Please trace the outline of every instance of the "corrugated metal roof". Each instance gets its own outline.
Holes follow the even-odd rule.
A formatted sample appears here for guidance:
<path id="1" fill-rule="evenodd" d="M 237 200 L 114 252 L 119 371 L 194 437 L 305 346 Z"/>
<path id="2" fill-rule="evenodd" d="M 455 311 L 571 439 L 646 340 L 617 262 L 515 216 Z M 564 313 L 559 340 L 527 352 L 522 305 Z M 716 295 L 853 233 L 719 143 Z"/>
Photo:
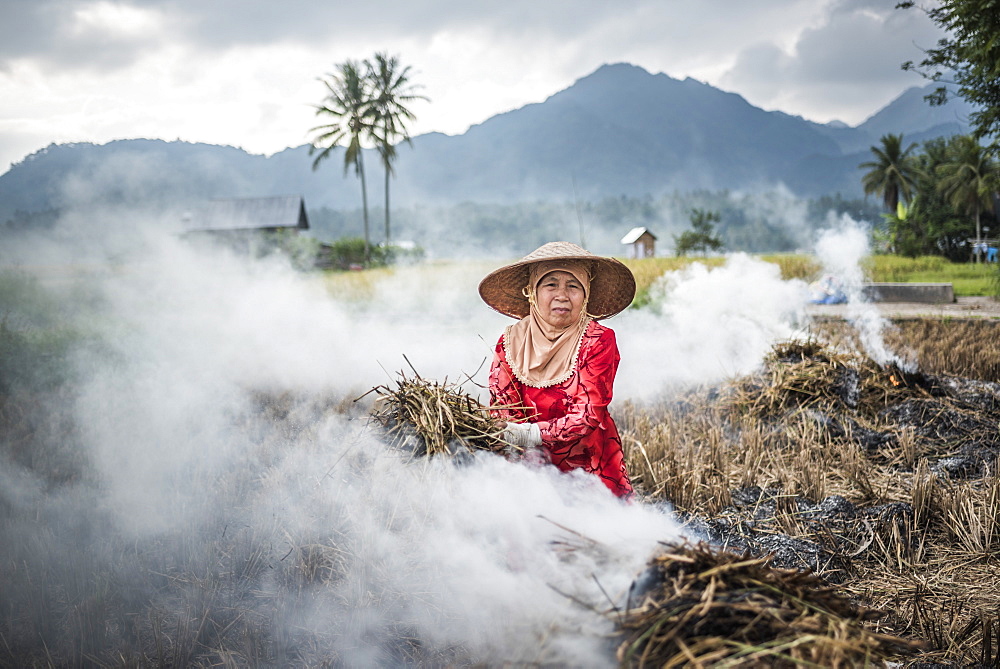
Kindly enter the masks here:
<path id="1" fill-rule="evenodd" d="M 649 232 L 647 228 L 643 227 L 634 227 L 622 238 L 620 243 L 625 244 L 630 244 L 634 243 L 644 234 L 648 232 L 655 241 L 656 236 Z"/>
<path id="2" fill-rule="evenodd" d="M 308 220 L 305 212 L 304 201 L 301 196 L 274 196 L 257 198 L 221 199 L 211 201 L 193 213 L 187 224 L 188 231 L 214 231 L 293 228 L 309 229 Z"/>

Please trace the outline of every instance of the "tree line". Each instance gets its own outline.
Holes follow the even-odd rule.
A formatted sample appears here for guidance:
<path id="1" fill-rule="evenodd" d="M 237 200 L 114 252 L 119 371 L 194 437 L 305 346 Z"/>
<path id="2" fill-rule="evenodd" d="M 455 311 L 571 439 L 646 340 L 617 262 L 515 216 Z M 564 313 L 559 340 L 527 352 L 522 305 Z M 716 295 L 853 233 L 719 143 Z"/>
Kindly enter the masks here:
<path id="1" fill-rule="evenodd" d="M 940 84 L 927 99 L 931 105 L 944 104 L 950 96 L 961 97 L 978 109 L 970 116 L 971 134 L 929 140 L 918 147 L 914 142 L 906 146 L 902 135 L 888 134 L 881 138 L 880 145 L 871 147 L 873 159 L 858 166 L 867 170 L 862 180 L 865 193 L 881 196 L 887 213 L 889 250 L 905 255 L 941 255 L 957 260 L 968 258 L 971 251 L 977 260 L 982 259 L 982 252 L 991 232 L 997 234 L 997 199 L 1000 188 L 1000 166 L 998 162 L 1000 127 L 1000 17 L 995 0 L 942 0 L 929 9 L 910 1 L 898 2 L 897 8 L 921 10 L 948 34 L 917 63 L 905 62 L 902 67 Z"/>
<path id="2" fill-rule="evenodd" d="M 344 174 L 353 166 L 361 184 L 363 210 L 364 256 L 366 261 L 371 258 L 371 241 L 363 144 L 368 143 L 376 149 L 384 169 L 384 245 L 390 244 L 390 180 L 399 142 L 411 142 L 406 124 L 416 118 L 407 105 L 415 101 L 428 99 L 416 92 L 416 86 L 410 82 L 410 67 L 401 65 L 398 57 L 380 51 L 371 59 L 359 61 L 349 59 L 335 66 L 335 70 L 320 78 L 327 91 L 322 103 L 316 106 L 316 114 L 330 122 L 312 128 L 313 138 L 310 144 L 310 155 L 315 155 L 312 169 L 317 169 L 323 160 L 329 158 L 337 147 L 344 146 Z"/>
<path id="3" fill-rule="evenodd" d="M 584 244 L 592 250 L 616 254 L 624 253 L 619 240 L 633 227 L 645 227 L 658 237 L 658 252 L 701 254 L 726 249 L 753 253 L 792 252 L 810 247 L 817 232 L 828 226 L 831 212 L 837 218 L 845 214 L 859 221 L 878 221 L 881 208 L 876 202 L 832 196 L 806 200 L 779 193 L 750 193 L 721 190 L 677 191 L 659 196 L 609 196 L 597 200 L 513 202 L 509 203 L 464 202 L 452 205 L 415 205 L 396 208 L 393 213 L 394 239 L 411 240 L 431 254 L 449 256 L 489 252 L 518 255 L 556 238 Z M 309 210 L 311 234 L 325 241 L 358 236 L 364 215 L 359 206 L 350 210 L 323 207 Z M 700 236 L 684 235 L 697 211 L 705 222 Z M 678 237 L 683 239 L 680 249 L 677 245 Z M 717 239 L 722 246 L 709 242 Z M 373 260 L 378 249 L 372 248 Z"/>
<path id="4" fill-rule="evenodd" d="M 858 166 L 869 171 L 862 178 L 865 193 L 881 196 L 886 212 L 889 251 L 907 256 L 942 255 L 954 260 L 968 259 L 971 253 L 978 260 L 982 259 L 987 241 L 991 232 L 997 236 L 996 199 L 1000 184 L 1000 170 L 995 147 L 983 146 L 973 135 L 962 135 L 925 141 L 920 148 L 915 142 L 906 146 L 902 134 L 887 134 L 881 138 L 880 145 L 871 147 L 874 159 Z"/>

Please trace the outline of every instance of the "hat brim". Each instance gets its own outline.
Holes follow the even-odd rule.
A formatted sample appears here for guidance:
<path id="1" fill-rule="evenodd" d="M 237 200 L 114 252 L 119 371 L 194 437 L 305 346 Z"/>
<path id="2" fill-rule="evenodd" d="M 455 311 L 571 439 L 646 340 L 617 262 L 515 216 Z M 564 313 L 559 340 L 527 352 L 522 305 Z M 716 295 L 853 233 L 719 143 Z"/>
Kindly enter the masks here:
<path id="1" fill-rule="evenodd" d="M 588 254 L 584 255 L 560 255 L 556 257 L 545 257 L 523 260 L 500 268 L 487 275 L 479 284 L 479 295 L 493 309 L 512 318 L 520 319 L 528 315 L 530 309 L 528 301 L 522 290 L 529 285 L 530 265 L 540 262 L 554 260 L 577 260 L 590 264 L 591 283 L 586 312 L 596 319 L 609 318 L 627 308 L 634 299 L 636 288 L 634 276 L 627 266 L 615 259 Z"/>

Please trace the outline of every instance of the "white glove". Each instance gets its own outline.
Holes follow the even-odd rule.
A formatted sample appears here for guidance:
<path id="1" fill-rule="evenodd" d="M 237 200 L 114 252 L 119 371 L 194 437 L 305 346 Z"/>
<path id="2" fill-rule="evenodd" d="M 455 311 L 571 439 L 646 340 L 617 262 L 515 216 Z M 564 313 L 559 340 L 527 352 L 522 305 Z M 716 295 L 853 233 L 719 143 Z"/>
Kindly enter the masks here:
<path id="1" fill-rule="evenodd" d="M 508 422 L 503 434 L 504 440 L 509 444 L 524 450 L 541 445 L 542 441 L 538 425 L 534 423 L 520 423 Z"/>

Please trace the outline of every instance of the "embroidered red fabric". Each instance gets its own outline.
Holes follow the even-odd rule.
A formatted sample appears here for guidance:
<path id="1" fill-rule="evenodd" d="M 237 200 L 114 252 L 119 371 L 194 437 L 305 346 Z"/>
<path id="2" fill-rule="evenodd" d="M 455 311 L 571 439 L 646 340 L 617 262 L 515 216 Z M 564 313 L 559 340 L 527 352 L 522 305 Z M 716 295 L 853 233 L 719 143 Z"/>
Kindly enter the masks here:
<path id="1" fill-rule="evenodd" d="M 630 497 L 633 489 L 626 470 L 620 436 L 608 410 L 613 392 L 613 383 L 620 359 L 614 331 L 593 320 L 583 334 L 575 371 L 565 382 L 545 388 L 526 386 L 514 376 L 505 355 L 502 335 L 496 346 L 490 373 L 489 386 L 492 405 L 523 407 L 527 409 L 497 408 L 494 413 L 499 419 L 519 421 L 527 419 L 538 424 L 542 438 L 542 445 L 553 463 L 562 471 L 581 469 L 599 476 L 608 488 L 620 497 Z"/>

